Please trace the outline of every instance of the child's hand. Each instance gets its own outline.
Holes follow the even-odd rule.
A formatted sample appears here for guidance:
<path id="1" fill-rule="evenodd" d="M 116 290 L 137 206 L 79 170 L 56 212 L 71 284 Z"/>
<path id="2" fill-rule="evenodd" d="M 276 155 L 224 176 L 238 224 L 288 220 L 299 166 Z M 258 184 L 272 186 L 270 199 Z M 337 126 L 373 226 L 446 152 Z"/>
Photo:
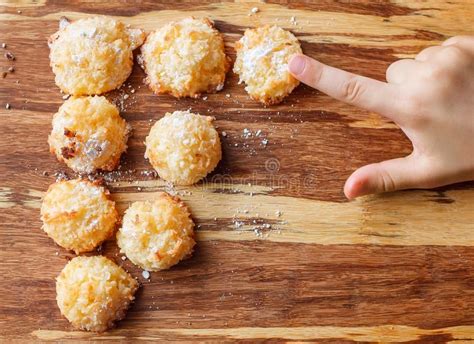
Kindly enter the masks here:
<path id="1" fill-rule="evenodd" d="M 430 47 L 420 52 L 414 60 L 408 59 L 396 61 L 386 71 L 387 83 L 352 74 L 323 64 L 303 55 L 296 55 L 290 60 L 289 69 L 293 75 L 304 83 L 317 89 L 341 101 L 379 113 L 396 122 L 412 142 L 414 150 L 409 156 L 368 165 L 358 169 L 346 181 L 344 189 L 345 195 L 350 199 L 367 194 L 412 188 L 431 188 L 463 181 L 474 180 L 474 36 L 457 36 L 449 39 L 440 46 Z"/>

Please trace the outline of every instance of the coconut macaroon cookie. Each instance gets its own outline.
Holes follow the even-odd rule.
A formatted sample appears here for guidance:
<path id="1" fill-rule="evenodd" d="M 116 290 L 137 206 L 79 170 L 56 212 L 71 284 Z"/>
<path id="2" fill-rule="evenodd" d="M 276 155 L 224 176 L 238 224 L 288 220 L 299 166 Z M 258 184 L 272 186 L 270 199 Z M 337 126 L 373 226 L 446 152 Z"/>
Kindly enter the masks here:
<path id="1" fill-rule="evenodd" d="M 134 299 L 134 295 L 138 287 L 138 282 L 122 268 L 110 260 L 102 256 L 96 256 L 90 257 L 82 256 L 73 258 L 63 269 L 56 280 L 57 303 L 62 314 L 77 328 L 89 331 L 102 332 L 113 326 L 115 321 L 123 319 L 129 306 Z"/>
<path id="2" fill-rule="evenodd" d="M 252 98 L 266 105 L 276 104 L 282 101 L 300 82 L 288 72 L 288 63 L 290 58 L 293 54 L 302 53 L 300 45 L 296 37 L 288 31 L 276 26 L 266 26 L 253 29 L 247 29 L 241 39 L 236 43 L 235 48 L 237 55 L 233 71 L 240 76 L 240 82 L 245 82 L 246 86 L 245 89 Z"/>
<path id="3" fill-rule="evenodd" d="M 125 211 L 122 228 L 117 233 L 117 243 L 121 251 L 135 264 L 149 271 L 154 271 L 167 269 L 176 264 L 181 260 L 190 256 L 194 245 L 194 225 L 189 211 L 185 204 L 178 198 L 162 193 L 159 198 L 154 201 L 135 202 Z"/>
<path id="4" fill-rule="evenodd" d="M 118 214 L 115 207 L 115 202 L 109 199 L 109 192 L 103 187 L 86 180 L 76 179 L 75 180 L 63 181 L 50 185 L 50 186 L 44 197 L 41 209 L 41 218 L 43 222 L 43 230 L 59 245 L 66 249 L 74 251 L 76 254 L 92 250 L 113 234 L 118 220 Z"/>
<path id="5" fill-rule="evenodd" d="M 55 81 L 58 87 L 65 93 L 75 95 L 87 95 L 100 94 L 118 88 L 128 77 L 132 71 L 133 61 L 133 50 L 137 48 L 144 42 L 145 34 L 141 29 L 132 29 L 121 22 L 105 16 L 97 16 L 69 23 L 65 17 L 60 23 L 60 30 L 51 36 L 48 42 L 50 49 L 50 64 L 55 75 Z"/>
<path id="6" fill-rule="evenodd" d="M 208 116 L 203 116 L 185 111 L 176 111 L 173 113 L 168 113 L 162 118 L 155 123 L 146 139 L 146 150 L 145 155 L 158 173 L 160 177 L 170 182 L 180 185 L 190 185 L 197 182 L 209 173 L 214 170 L 221 158 L 221 145 L 218 133 L 212 124 L 213 118 Z"/>
<path id="7" fill-rule="evenodd" d="M 187 18 L 177 22 L 172 22 L 153 32 L 149 35 L 141 49 L 141 63 L 147 75 L 146 82 L 153 91 L 158 94 L 165 93 L 178 97 L 197 97 L 204 92 L 210 93 L 222 90 L 225 79 L 225 75 L 229 68 L 229 61 L 225 54 L 222 35 L 213 27 L 213 22 L 206 18 L 201 19 Z"/>
<path id="8" fill-rule="evenodd" d="M 122 153 L 126 150 L 128 137 L 132 128 L 120 117 L 118 108 L 102 96 L 87 97 L 72 97 L 63 104 L 53 118 L 52 124 L 53 128 L 48 140 L 51 152 L 56 155 L 57 159 L 66 163 L 68 167 L 79 173 L 92 173 L 99 169 L 109 171 L 113 170 L 118 164 Z"/>

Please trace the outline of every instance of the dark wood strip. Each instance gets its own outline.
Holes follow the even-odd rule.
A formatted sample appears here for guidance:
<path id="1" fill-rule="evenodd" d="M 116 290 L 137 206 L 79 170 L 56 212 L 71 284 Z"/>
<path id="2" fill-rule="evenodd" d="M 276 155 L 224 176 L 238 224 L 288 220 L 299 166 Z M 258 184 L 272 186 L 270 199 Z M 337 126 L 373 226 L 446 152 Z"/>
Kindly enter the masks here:
<path id="1" fill-rule="evenodd" d="M 130 324 L 136 330 L 156 324 L 164 328 L 178 328 L 183 326 L 183 319 L 190 322 L 188 328 L 225 327 L 290 327 L 318 325 L 357 326 L 392 324 L 411 325 L 426 329 L 459 325 L 470 325 L 474 320 L 474 247 L 382 247 L 333 245 L 329 246 L 263 242 L 216 242 L 200 242 L 193 257 L 170 270 L 152 274 L 151 282 L 146 282 L 124 325 Z M 56 247 L 39 229 L 35 220 L 28 227 L 18 216 L 21 212 L 4 219 L 14 236 L 7 237 L 1 242 L 2 270 L 9 276 L 8 283 L 0 286 L 4 298 L 0 312 L 3 319 L 13 319 L 28 332 L 38 328 L 64 330 L 69 328 L 66 321 L 61 317 L 54 301 L 54 278 L 71 255 Z M 113 242 L 107 242 L 102 252 L 113 258 L 141 280 L 141 270 L 116 256 L 117 250 Z M 35 294 L 34 298 L 17 298 L 21 294 Z M 5 328 L 5 334 L 13 334 L 15 329 Z M 21 234 L 21 229 L 30 228 Z"/>

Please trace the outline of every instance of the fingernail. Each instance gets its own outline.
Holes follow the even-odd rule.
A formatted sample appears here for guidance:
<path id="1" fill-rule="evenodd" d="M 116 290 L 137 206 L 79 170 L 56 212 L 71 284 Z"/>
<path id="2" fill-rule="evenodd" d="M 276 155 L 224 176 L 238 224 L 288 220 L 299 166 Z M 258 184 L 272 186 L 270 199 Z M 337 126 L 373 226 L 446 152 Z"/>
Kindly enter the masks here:
<path id="1" fill-rule="evenodd" d="M 292 57 L 289 63 L 289 70 L 292 74 L 296 75 L 300 75 L 304 70 L 306 62 L 304 56 L 298 55 L 296 55 Z"/>
<path id="2" fill-rule="evenodd" d="M 352 200 L 356 198 L 370 194 L 375 193 L 376 191 L 373 184 L 366 176 L 362 175 L 354 175 L 354 174 L 349 177 L 344 186 L 344 193 L 349 200 Z"/>

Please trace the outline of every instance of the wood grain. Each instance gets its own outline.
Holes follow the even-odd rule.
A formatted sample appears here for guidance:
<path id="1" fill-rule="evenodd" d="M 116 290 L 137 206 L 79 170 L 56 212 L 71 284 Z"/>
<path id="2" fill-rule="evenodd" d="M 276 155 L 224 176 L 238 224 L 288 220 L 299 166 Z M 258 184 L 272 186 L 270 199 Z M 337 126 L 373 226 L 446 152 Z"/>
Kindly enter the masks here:
<path id="1" fill-rule="evenodd" d="M 57 172 L 71 173 L 48 153 L 47 140 L 52 116 L 63 101 L 49 67 L 47 37 L 56 31 L 60 16 L 76 19 L 95 14 L 107 14 L 149 31 L 167 22 L 190 15 L 211 17 L 225 36 L 227 54 L 234 59 L 233 45 L 247 27 L 271 23 L 291 30 L 300 38 L 304 52 L 326 63 L 384 81 L 386 66 L 399 58 L 411 57 L 422 49 L 457 34 L 473 34 L 474 4 L 468 0 L 452 2 L 438 1 L 265 2 L 143 2 L 117 4 L 109 2 L 0 1 L 0 39 L 17 58 L 12 62 L 0 57 L 0 72 L 14 64 L 15 70 L 0 82 L 0 341 L 139 341 L 164 340 L 224 342 L 235 341 L 402 342 L 455 343 L 474 341 L 474 183 L 465 183 L 433 190 L 400 192 L 347 202 L 342 195 L 343 182 L 360 165 L 409 154 L 411 145 L 396 125 L 377 115 L 345 105 L 302 85 L 280 105 L 266 108 L 250 100 L 231 72 L 223 91 L 204 99 L 181 99 L 154 95 L 141 83 L 145 73 L 136 66 L 124 89 L 107 95 L 114 101 L 126 92 L 129 96 L 122 114 L 135 130 L 121 165 L 122 175 L 107 174 L 105 178 L 122 212 L 132 200 L 153 199 L 160 190 L 176 193 L 190 205 L 197 225 L 198 247 L 193 257 L 168 271 L 152 274 L 150 283 L 142 279 L 140 269 L 121 259 L 114 240 L 107 241 L 100 252 L 120 263 L 144 284 L 127 316 L 115 329 L 102 335 L 75 331 L 60 314 L 55 301 L 54 279 L 72 254 L 58 247 L 42 232 L 39 217 L 40 199 Z M 229 134 L 223 140 L 224 157 L 217 170 L 202 183 L 188 188 L 172 187 L 149 175 L 151 168 L 144 159 L 143 141 L 151 125 L 168 111 L 187 109 L 215 116 L 218 129 Z M 262 137 L 244 138 L 243 129 L 262 130 Z M 248 15 L 254 6 L 261 10 L 255 15 Z M 266 147 L 260 140 L 268 138 Z"/>

